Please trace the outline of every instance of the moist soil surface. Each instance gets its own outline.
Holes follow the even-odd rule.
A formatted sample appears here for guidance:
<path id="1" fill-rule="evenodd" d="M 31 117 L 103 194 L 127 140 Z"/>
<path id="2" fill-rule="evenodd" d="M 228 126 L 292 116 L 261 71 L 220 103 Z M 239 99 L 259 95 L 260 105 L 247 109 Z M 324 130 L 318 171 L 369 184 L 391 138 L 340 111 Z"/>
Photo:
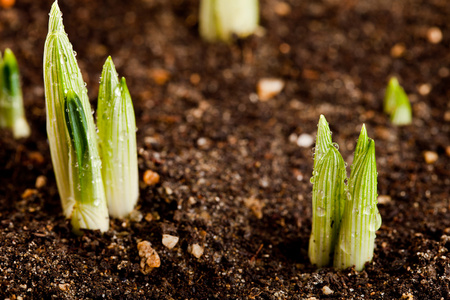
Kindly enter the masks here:
<path id="1" fill-rule="evenodd" d="M 63 217 L 47 140 L 42 64 L 51 1 L 18 0 L 14 7 L 0 10 L 0 43 L 2 52 L 9 46 L 16 55 L 20 66 L 26 114 L 32 129 L 31 138 L 14 140 L 10 131 L 2 130 L 0 140 L 0 296 L 11 299 L 428 299 L 450 299 L 450 265 L 450 156 L 450 6 L 446 0 L 385 0 L 261 1 L 261 27 L 253 37 L 229 45 L 203 43 L 198 34 L 198 0 L 60 1 L 66 31 L 73 45 L 92 103 L 95 108 L 101 69 L 107 56 L 111 55 L 121 76 L 126 77 L 135 106 L 140 179 L 140 198 L 135 212 L 127 219 L 112 219 L 107 233 L 88 231 L 82 236 L 73 235 L 69 222 Z M 369 134 L 376 142 L 379 206 L 383 223 L 377 234 L 373 260 L 360 273 L 352 269 L 336 270 L 331 267 L 318 269 L 310 264 L 307 253 L 311 224 L 311 205 L 312 143 L 308 143 L 308 136 L 314 138 L 320 113 L 325 115 L 345 161 L 350 165 L 361 125 L 365 123 Z M 409 126 L 395 127 L 381 108 L 387 80 L 396 75 L 410 97 L 413 109 L 413 122 Z M 161 265 L 146 274 L 142 272 L 137 244 L 148 240 L 160 256 Z M 256 84 L 267 76 L 285 81 L 285 87 L 279 94 L 266 101 L 258 98 Z M 149 186 L 142 181 L 146 169 L 158 173 L 160 182 Z M 162 244 L 163 233 L 180 238 L 173 250 Z M 205 252 L 198 258 L 191 253 L 196 243 Z"/>

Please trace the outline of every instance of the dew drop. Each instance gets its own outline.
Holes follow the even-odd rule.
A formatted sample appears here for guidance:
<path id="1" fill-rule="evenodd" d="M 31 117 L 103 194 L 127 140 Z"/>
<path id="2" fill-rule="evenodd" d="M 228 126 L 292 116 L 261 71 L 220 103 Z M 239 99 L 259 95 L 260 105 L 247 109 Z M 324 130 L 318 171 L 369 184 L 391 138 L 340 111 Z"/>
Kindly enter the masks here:
<path id="1" fill-rule="evenodd" d="M 371 212 L 372 206 L 370 205 L 366 205 L 364 208 L 363 212 L 365 215 L 369 215 Z"/>
<path id="2" fill-rule="evenodd" d="M 316 215 L 320 217 L 321 217 L 325 216 L 325 212 L 326 212 L 324 208 L 319 206 L 320 207 L 317 207 L 316 211 Z"/>
<path id="3" fill-rule="evenodd" d="M 348 201 L 352 201 L 352 196 L 350 192 L 348 190 L 346 194 L 346 198 Z"/>
<path id="4" fill-rule="evenodd" d="M 100 204 L 100 200 L 99 199 L 95 199 L 93 203 L 94 206 L 98 207 Z"/>
<path id="5" fill-rule="evenodd" d="M 339 145 L 335 142 L 331 144 L 337 149 L 338 151 L 339 149 Z"/>

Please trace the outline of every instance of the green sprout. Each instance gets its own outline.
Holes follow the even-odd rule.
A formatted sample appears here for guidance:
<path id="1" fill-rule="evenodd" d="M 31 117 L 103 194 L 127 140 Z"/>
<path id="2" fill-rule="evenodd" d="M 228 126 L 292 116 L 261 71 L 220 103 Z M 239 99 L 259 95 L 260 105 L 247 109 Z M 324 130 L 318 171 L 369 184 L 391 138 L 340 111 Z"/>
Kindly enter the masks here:
<path id="1" fill-rule="evenodd" d="M 201 37 L 207 41 L 212 42 L 218 41 L 231 42 L 233 34 L 236 34 L 239 38 L 244 38 L 252 34 L 258 28 L 259 14 L 259 0 L 200 0 L 199 29 Z"/>
<path id="2" fill-rule="evenodd" d="M 324 116 L 321 115 L 317 134 L 313 176 L 313 211 L 312 230 L 309 247 L 309 255 L 311 262 L 319 267 L 326 266 L 334 260 L 334 267 L 342 269 L 354 266 L 359 271 L 363 269 L 365 263 L 371 261 L 373 257 L 375 233 L 381 226 L 381 218 L 377 208 L 377 175 L 375 157 L 375 142 L 368 138 L 366 128 L 363 124 L 354 155 L 354 161 L 347 187 L 345 183 L 346 175 L 345 164 L 340 154 L 331 142 L 331 133 Z"/>
<path id="3" fill-rule="evenodd" d="M 309 246 L 309 255 L 311 262 L 319 267 L 328 265 L 332 259 L 334 249 L 339 232 L 339 228 L 341 219 L 344 209 L 345 200 L 342 196 L 344 192 L 344 181 L 346 177 L 345 163 L 339 152 L 334 146 L 331 141 L 331 132 L 325 117 L 321 115 L 318 127 L 316 142 L 316 149 L 314 159 L 314 173 L 312 178 L 313 186 L 313 197 L 312 195 L 313 212 L 312 231 Z"/>
<path id="4" fill-rule="evenodd" d="M 53 166 L 65 217 L 70 219 L 75 233 L 80 233 L 80 229 L 86 229 L 106 231 L 109 227 L 109 221 L 101 173 L 101 165 L 96 136 L 96 131 L 86 88 L 71 45 L 63 26 L 61 13 L 56 0 L 50 12 L 49 29 L 44 48 L 44 78 L 47 120 L 47 131 Z"/>
<path id="5" fill-rule="evenodd" d="M 14 138 L 27 138 L 30 134 L 30 128 L 25 117 L 23 102 L 22 91 L 20 85 L 20 78 L 18 64 L 13 52 L 9 49 L 5 49 L 3 60 L 0 52 L 0 128 L 8 128 L 12 129 Z"/>
<path id="6" fill-rule="evenodd" d="M 412 120 L 411 104 L 407 95 L 404 90 L 400 85 L 396 77 L 392 77 L 389 82 L 387 87 L 383 105 L 385 113 L 390 114 L 392 123 L 399 126 L 411 124 Z"/>
<path id="7" fill-rule="evenodd" d="M 375 142 L 367 136 L 367 131 L 363 124 L 356 148 L 351 173 L 348 183 L 348 193 L 346 193 L 346 202 L 334 258 L 334 266 L 340 269 L 344 269 L 354 265 L 356 270 L 359 271 L 363 269 L 365 263 L 372 261 L 374 249 L 375 233 L 381 226 L 381 217 L 378 211 L 377 204 L 377 173 L 375 155 Z"/>
<path id="8" fill-rule="evenodd" d="M 107 201 L 110 215 L 114 217 L 121 218 L 129 214 L 133 209 L 138 199 L 139 194 L 138 179 L 137 149 L 136 144 L 136 128 L 134 112 L 132 101 L 124 78 L 119 82 L 118 76 L 111 57 L 108 57 L 103 67 L 99 91 L 97 114 L 97 120 L 102 163 L 102 172 L 105 191 Z"/>

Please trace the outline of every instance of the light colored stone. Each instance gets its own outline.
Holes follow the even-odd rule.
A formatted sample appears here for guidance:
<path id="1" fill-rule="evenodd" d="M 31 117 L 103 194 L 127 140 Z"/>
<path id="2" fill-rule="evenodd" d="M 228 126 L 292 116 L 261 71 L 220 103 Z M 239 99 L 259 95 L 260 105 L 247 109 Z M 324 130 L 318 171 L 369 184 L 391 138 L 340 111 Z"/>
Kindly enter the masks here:
<path id="1" fill-rule="evenodd" d="M 334 293 L 335 292 L 328 287 L 329 286 L 324 286 L 322 289 L 323 294 L 326 295 L 330 295 Z"/>
<path id="2" fill-rule="evenodd" d="M 151 170 L 147 170 L 144 172 L 143 179 L 144 183 L 149 186 L 157 184 L 159 182 L 160 178 L 159 174 Z"/>
<path id="3" fill-rule="evenodd" d="M 290 14 L 291 12 L 291 8 L 289 4 L 288 3 L 279 1 L 274 4 L 274 10 L 277 15 L 281 16 L 285 16 Z"/>
<path id="4" fill-rule="evenodd" d="M 284 87 L 285 83 L 283 80 L 276 78 L 263 78 L 258 81 L 257 86 L 257 93 L 260 101 L 266 101 L 272 98 L 280 93 Z"/>
<path id="5" fill-rule="evenodd" d="M 178 243 L 179 239 L 179 237 L 167 234 L 163 234 L 162 239 L 162 244 L 169 249 L 170 249 L 174 248 L 177 243 Z"/>
<path id="6" fill-rule="evenodd" d="M 307 148 L 312 146 L 314 142 L 314 140 L 312 136 L 306 133 L 303 133 L 298 137 L 297 141 L 297 145 L 300 147 Z"/>
<path id="7" fill-rule="evenodd" d="M 423 84 L 422 84 L 418 86 L 418 91 L 420 95 L 424 96 L 428 95 L 431 91 L 432 87 L 431 84 L 427 83 Z"/>
<path id="8" fill-rule="evenodd" d="M 40 188 L 44 187 L 46 185 L 47 179 L 45 176 L 41 175 L 36 178 L 35 187 L 39 189 Z"/>
<path id="9" fill-rule="evenodd" d="M 391 202 L 391 196 L 387 195 L 379 195 L 377 199 L 378 204 L 386 204 L 390 202 Z"/>
<path id="10" fill-rule="evenodd" d="M 436 152 L 432 151 L 424 151 L 423 153 L 425 161 L 427 164 L 431 164 L 435 163 L 438 159 L 438 154 Z"/>
<path id="11" fill-rule="evenodd" d="M 435 44 L 439 43 L 442 41 L 443 35 L 441 29 L 437 27 L 430 27 L 427 31 L 426 35 L 429 42 Z"/>
<path id="12" fill-rule="evenodd" d="M 245 206 L 250 209 L 257 219 L 262 219 L 263 215 L 263 211 L 262 211 L 265 205 L 263 202 L 256 198 L 252 197 L 245 199 L 244 202 Z"/>
<path id="13" fill-rule="evenodd" d="M 390 52 L 391 56 L 396 58 L 401 57 L 404 53 L 406 49 L 405 50 L 405 45 L 401 43 L 397 43 L 392 47 Z"/>
<path id="14" fill-rule="evenodd" d="M 190 252 L 194 257 L 199 258 L 203 255 L 204 251 L 204 248 L 198 244 L 196 243 L 197 244 L 193 244 L 188 247 L 188 252 Z"/>
<path id="15" fill-rule="evenodd" d="M 160 267 L 161 261 L 160 263 L 160 258 L 157 252 L 151 247 L 151 243 L 147 241 L 140 241 L 137 246 L 139 253 L 140 259 L 141 257 L 140 268 L 141 272 L 145 275 L 149 274 L 154 268 L 156 268 Z"/>

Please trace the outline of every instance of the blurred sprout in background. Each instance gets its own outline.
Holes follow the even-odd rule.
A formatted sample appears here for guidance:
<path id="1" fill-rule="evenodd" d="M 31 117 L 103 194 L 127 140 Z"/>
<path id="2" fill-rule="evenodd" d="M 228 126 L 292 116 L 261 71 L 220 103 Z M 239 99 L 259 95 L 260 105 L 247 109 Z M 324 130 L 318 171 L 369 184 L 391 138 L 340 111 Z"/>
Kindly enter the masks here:
<path id="1" fill-rule="evenodd" d="M 259 18 L 259 0 L 200 0 L 199 27 L 200 34 L 203 39 L 209 42 L 222 41 L 228 43 L 232 41 L 233 35 L 235 35 L 240 38 L 244 38 L 254 33 L 258 26 Z"/>
<path id="2" fill-rule="evenodd" d="M 27 138 L 30 134 L 30 128 L 25 117 L 20 79 L 18 64 L 14 54 L 10 49 L 6 49 L 4 53 L 4 57 L 2 58 L 0 53 L 0 128 L 8 128 L 12 129 L 14 138 Z"/>
<path id="3" fill-rule="evenodd" d="M 391 118 L 391 122 L 396 125 L 400 126 L 404 125 L 408 125 L 412 123 L 412 116 L 411 105 L 408 97 L 404 90 L 400 85 L 396 77 L 392 77 L 389 82 L 386 91 L 383 106 L 385 113 L 389 114 Z"/>

